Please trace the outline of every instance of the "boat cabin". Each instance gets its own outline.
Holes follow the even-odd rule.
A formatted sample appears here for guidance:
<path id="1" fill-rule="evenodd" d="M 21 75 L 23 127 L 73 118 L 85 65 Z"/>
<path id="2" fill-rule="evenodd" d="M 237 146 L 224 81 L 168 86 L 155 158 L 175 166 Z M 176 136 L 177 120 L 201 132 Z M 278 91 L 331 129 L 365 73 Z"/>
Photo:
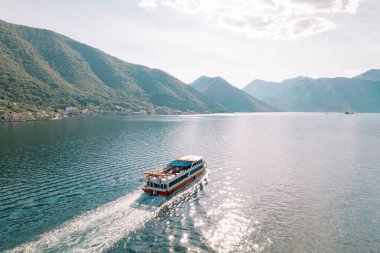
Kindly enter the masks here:
<path id="1" fill-rule="evenodd" d="M 204 161 L 202 156 L 182 156 L 171 162 L 164 167 L 161 171 L 157 172 L 144 172 L 145 180 L 145 184 L 143 190 L 148 193 L 153 190 L 153 194 L 159 191 L 164 191 L 168 192 L 177 186 L 180 182 L 185 181 L 185 179 L 194 175 L 202 169 L 204 168 Z"/>

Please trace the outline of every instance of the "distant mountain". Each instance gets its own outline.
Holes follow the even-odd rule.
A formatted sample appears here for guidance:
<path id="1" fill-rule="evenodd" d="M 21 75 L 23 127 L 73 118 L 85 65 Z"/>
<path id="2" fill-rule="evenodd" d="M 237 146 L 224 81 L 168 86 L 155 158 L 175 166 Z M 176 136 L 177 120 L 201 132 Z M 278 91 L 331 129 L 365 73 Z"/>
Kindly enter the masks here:
<path id="1" fill-rule="evenodd" d="M 233 86 L 221 77 L 210 77 L 202 76 L 196 80 L 192 83 L 190 85 L 202 93 L 207 97 L 223 106 L 227 111 L 232 112 L 246 112 L 269 111 L 273 111 L 273 108 L 272 108 L 259 100 L 249 95 L 243 91 Z"/>
<path id="2" fill-rule="evenodd" d="M 220 112 L 225 110 L 221 107 L 191 87 L 163 71 L 125 62 L 96 49 L 51 31 L 12 24 L 0 20 L 0 99 L 11 101 L 15 101 L 47 108 L 64 108 L 68 106 L 86 107 L 91 106 L 99 106 L 105 108 L 125 108 L 132 111 L 149 110 L 160 107 L 183 111 L 206 112 Z"/>
<path id="3" fill-rule="evenodd" d="M 374 81 L 380 81 L 380 69 L 372 69 L 355 77 L 354 78 L 358 79 Z"/>
<path id="4" fill-rule="evenodd" d="M 286 80 L 280 83 L 268 82 L 260 80 L 256 80 L 247 85 L 243 90 L 270 105 L 284 111 L 315 112 L 340 112 L 344 111 L 365 112 L 380 112 L 380 82 L 367 80 L 357 78 L 320 78 L 316 79 L 305 77 L 299 77 Z M 373 77 L 376 75 L 372 75 L 363 74 L 363 76 L 369 76 Z"/>

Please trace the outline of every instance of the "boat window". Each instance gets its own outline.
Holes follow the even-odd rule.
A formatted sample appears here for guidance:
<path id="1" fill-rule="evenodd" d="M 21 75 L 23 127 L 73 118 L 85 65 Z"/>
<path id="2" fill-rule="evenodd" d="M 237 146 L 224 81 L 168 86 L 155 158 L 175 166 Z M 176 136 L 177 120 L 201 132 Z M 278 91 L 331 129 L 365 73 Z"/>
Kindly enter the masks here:
<path id="1" fill-rule="evenodd" d="M 191 175 L 202 169 L 204 166 L 202 165 L 198 167 L 191 171 L 190 174 Z"/>
<path id="2" fill-rule="evenodd" d="M 186 173 L 186 174 L 180 177 L 169 183 L 169 187 L 170 187 L 175 184 L 181 181 L 187 177 L 188 175 L 188 173 Z"/>

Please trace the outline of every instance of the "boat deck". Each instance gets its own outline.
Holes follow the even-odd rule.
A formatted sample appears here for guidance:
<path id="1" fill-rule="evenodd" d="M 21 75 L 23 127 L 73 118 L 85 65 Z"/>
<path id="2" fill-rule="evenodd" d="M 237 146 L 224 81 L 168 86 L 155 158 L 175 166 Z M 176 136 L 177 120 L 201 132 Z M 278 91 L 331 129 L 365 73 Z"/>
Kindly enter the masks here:
<path id="1" fill-rule="evenodd" d="M 201 175 L 204 173 L 205 163 L 202 156 L 183 156 L 173 161 L 168 164 L 162 169 L 160 171 L 144 172 L 145 182 L 143 189 L 146 193 L 154 195 L 161 195 L 166 196 L 172 192 L 177 190 Z"/>
<path id="2" fill-rule="evenodd" d="M 144 172 L 144 174 L 146 177 L 147 178 L 161 178 L 161 179 L 163 178 L 170 179 L 174 177 L 178 174 L 179 174 L 179 172 L 175 173 L 159 172 Z"/>

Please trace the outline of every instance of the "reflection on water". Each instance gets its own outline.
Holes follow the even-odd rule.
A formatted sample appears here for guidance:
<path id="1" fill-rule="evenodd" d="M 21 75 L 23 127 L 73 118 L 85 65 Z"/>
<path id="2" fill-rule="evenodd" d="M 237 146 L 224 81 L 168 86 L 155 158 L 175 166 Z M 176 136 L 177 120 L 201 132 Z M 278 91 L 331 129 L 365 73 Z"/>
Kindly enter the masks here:
<path id="1" fill-rule="evenodd" d="M 23 251 L 75 251 L 144 252 L 148 251 L 179 252 L 375 252 L 379 249 L 380 216 L 380 172 L 378 168 L 380 161 L 380 114 L 358 114 L 348 117 L 342 114 L 294 113 L 264 113 L 260 114 L 205 115 L 154 117 L 109 117 L 75 118 L 51 122 L 31 122 L 0 125 L 0 250 Z M 143 171 L 157 169 L 176 157 L 185 154 L 203 155 L 208 163 L 208 177 L 184 191 L 168 199 L 141 194 Z"/>

